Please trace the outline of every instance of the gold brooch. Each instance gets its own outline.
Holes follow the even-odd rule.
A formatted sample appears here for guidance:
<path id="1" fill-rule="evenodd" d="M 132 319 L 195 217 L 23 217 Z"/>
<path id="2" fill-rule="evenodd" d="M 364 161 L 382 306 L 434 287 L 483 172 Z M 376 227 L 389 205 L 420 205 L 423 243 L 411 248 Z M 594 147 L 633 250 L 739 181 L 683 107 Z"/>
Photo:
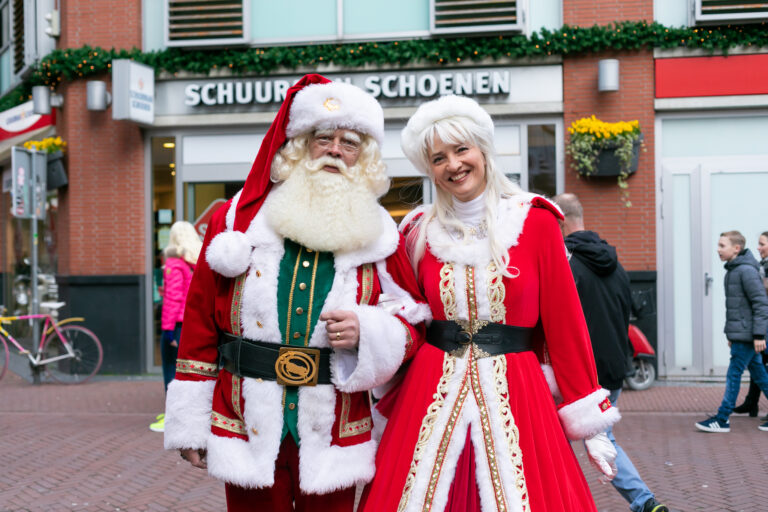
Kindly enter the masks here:
<path id="1" fill-rule="evenodd" d="M 328 111 L 335 111 L 339 109 L 340 107 L 340 103 L 338 99 L 332 97 L 327 99 L 326 99 L 323 105 Z"/>

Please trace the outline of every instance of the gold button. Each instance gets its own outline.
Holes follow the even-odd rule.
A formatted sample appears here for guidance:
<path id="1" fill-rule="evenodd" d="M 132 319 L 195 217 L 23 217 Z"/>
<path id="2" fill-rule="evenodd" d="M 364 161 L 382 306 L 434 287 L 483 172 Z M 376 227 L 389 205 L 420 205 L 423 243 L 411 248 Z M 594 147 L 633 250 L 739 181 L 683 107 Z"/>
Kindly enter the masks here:
<path id="1" fill-rule="evenodd" d="M 296 404 L 294 403 L 290 403 L 289 402 L 288 407 L 290 410 L 294 410 L 296 408 Z"/>
<path id="2" fill-rule="evenodd" d="M 305 261 L 302 262 L 302 266 L 306 268 L 310 266 L 310 262 L 305 260 Z"/>
<path id="3" fill-rule="evenodd" d="M 306 248 L 306 252 L 311 253 L 315 252 L 311 249 Z"/>
<path id="4" fill-rule="evenodd" d="M 260 329 L 261 327 L 262 329 L 263 325 L 261 322 L 257 321 L 257 325 Z"/>
<path id="5" fill-rule="evenodd" d="M 307 287 L 306 283 L 303 283 L 303 282 L 299 284 L 299 289 L 301 290 L 305 290 Z"/>
<path id="6" fill-rule="evenodd" d="M 261 277 L 262 274 L 261 273 L 259 270 L 256 270 L 256 275 L 257 277 Z"/>
<path id="7" fill-rule="evenodd" d="M 258 430 L 254 427 L 253 426 L 251 430 L 254 435 L 258 435 Z"/>
<path id="8" fill-rule="evenodd" d="M 298 307 L 297 309 L 296 307 L 296 314 L 298 315 L 302 315 L 304 311 L 302 307 Z"/>
<path id="9" fill-rule="evenodd" d="M 295 339 L 297 339 L 301 337 L 301 333 L 298 332 L 294 332 L 293 337 Z"/>

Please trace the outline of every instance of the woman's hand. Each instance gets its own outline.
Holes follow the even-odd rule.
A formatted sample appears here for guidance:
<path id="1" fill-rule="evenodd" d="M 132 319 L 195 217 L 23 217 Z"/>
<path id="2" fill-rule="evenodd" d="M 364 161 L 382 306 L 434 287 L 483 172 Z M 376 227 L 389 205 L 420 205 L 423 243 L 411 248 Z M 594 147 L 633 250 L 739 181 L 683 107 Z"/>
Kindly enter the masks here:
<path id="1" fill-rule="evenodd" d="M 195 467 L 202 469 L 207 469 L 206 456 L 206 449 L 179 449 L 181 458 L 187 461 Z"/>
<path id="2" fill-rule="evenodd" d="M 345 310 L 336 310 L 325 312 L 320 315 L 319 319 L 326 322 L 326 329 L 329 342 L 334 349 L 353 349 L 358 346 L 360 333 L 359 319 L 354 312 Z"/>

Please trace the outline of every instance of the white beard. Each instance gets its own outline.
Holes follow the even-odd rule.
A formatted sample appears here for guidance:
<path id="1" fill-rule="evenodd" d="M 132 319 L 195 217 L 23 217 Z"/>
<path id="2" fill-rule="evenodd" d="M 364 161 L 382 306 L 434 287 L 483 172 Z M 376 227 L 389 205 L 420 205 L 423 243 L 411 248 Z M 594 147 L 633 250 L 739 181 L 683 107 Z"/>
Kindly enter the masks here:
<path id="1" fill-rule="evenodd" d="M 355 166 L 348 170 L 336 160 L 333 164 L 341 167 L 341 173 L 337 174 L 321 170 L 326 160 L 322 158 L 314 161 L 305 159 L 298 162 L 285 181 L 274 187 L 267 197 L 264 206 L 269 224 L 279 234 L 313 250 L 342 253 L 363 248 L 375 240 L 381 232 L 382 221 L 377 198 L 358 176 L 360 171 Z"/>

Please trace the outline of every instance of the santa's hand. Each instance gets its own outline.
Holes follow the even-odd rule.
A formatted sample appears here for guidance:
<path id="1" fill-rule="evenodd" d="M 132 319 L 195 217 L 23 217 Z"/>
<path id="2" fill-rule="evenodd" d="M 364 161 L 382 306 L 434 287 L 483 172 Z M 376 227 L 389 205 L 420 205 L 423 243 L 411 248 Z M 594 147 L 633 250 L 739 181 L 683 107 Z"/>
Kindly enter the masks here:
<path id="1" fill-rule="evenodd" d="M 590 461 L 600 472 L 604 474 L 608 482 L 616 476 L 617 470 L 615 462 L 617 452 L 613 444 L 608 437 L 606 433 L 602 432 L 584 440 L 585 445 Z"/>
<path id="2" fill-rule="evenodd" d="M 202 449 L 179 449 L 181 458 L 187 461 L 195 467 L 202 469 L 207 469 L 207 464 L 205 459 L 206 457 L 206 450 Z"/>
<path id="3" fill-rule="evenodd" d="M 345 310 L 335 310 L 322 313 L 318 319 L 326 322 L 326 329 L 330 345 L 335 349 L 353 349 L 358 346 L 360 333 L 359 319 L 354 312 Z"/>

